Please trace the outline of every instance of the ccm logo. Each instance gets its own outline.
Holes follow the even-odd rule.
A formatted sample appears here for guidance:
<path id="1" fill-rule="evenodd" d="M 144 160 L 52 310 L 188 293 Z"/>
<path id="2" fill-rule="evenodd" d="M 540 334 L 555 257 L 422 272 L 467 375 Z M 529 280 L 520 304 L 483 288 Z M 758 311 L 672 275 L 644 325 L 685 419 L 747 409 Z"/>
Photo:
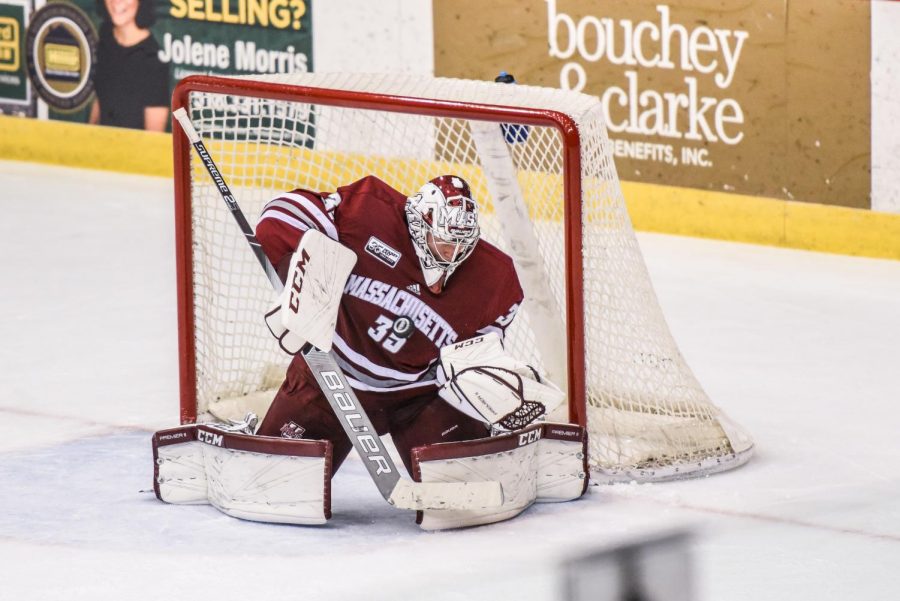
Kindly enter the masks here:
<path id="1" fill-rule="evenodd" d="M 300 294 L 302 287 L 307 263 L 311 257 L 304 248 L 301 252 L 299 260 L 297 261 L 293 279 L 291 283 L 290 299 L 289 304 L 290 309 L 295 313 L 299 312 Z"/>
<path id="2" fill-rule="evenodd" d="M 519 434 L 518 446 L 524 446 L 533 443 L 537 441 L 541 438 L 541 429 L 536 429 L 531 431 Z"/>
<path id="3" fill-rule="evenodd" d="M 204 430 L 197 430 L 197 440 L 206 444 L 222 447 L 223 446 L 223 436 L 220 434 L 215 434 L 211 432 Z"/>
<path id="4" fill-rule="evenodd" d="M 484 340 L 484 336 L 478 336 L 480 337 L 471 338 L 456 344 L 452 348 L 453 350 L 457 350 L 465 348 L 473 345 L 482 343 Z"/>

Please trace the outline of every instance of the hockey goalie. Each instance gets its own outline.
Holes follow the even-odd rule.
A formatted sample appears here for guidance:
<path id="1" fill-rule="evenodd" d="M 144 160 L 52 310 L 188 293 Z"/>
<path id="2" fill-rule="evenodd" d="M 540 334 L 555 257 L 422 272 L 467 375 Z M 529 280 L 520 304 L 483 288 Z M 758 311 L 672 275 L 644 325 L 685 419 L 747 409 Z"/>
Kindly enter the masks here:
<path id="1" fill-rule="evenodd" d="M 154 438 L 157 497 L 172 503 L 210 503 L 233 516 L 254 520 L 302 524 L 324 523 L 330 516 L 330 481 L 353 448 L 345 426 L 325 397 L 322 386 L 298 352 L 308 344 L 330 351 L 378 435 L 389 435 L 409 474 L 419 482 L 500 482 L 502 500 L 488 507 L 426 508 L 417 514 L 423 529 L 444 529 L 490 523 L 516 516 L 536 501 L 564 501 L 580 497 L 587 487 L 585 432 L 576 425 L 544 423 L 541 418 L 565 400 L 565 395 L 530 366 L 507 354 L 501 340 L 524 299 L 511 257 L 480 238 L 478 208 L 467 183 L 457 175 L 435 177 L 409 198 L 372 175 L 328 193 L 297 189 L 280 195 L 265 206 L 256 227 L 256 237 L 286 287 L 265 321 L 285 352 L 296 355 L 263 421 L 235 426 L 187 426 L 158 432 Z"/>

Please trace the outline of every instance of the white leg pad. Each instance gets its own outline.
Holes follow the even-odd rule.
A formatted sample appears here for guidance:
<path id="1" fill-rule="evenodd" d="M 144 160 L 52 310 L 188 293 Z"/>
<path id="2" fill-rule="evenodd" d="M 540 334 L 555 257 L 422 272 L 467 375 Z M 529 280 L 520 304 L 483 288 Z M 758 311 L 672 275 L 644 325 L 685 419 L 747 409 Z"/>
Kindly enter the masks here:
<path id="1" fill-rule="evenodd" d="M 255 521 L 309 525 L 323 524 L 330 516 L 331 444 L 325 441 L 296 440 L 238 434 L 220 430 L 210 426 L 195 425 L 160 431 L 153 438 L 155 472 L 154 489 L 159 500 L 177 504 L 211 504 L 227 515 Z"/>
<path id="2" fill-rule="evenodd" d="M 202 443 L 196 441 L 195 426 L 175 428 L 158 432 L 153 437 L 154 473 L 154 488 L 157 498 L 166 502 L 177 504 L 208 504 L 207 484 Z"/>
<path id="3" fill-rule="evenodd" d="M 488 524 L 510 519 L 518 515 L 536 501 L 557 501 L 570 500 L 580 497 L 587 488 L 587 474 L 585 454 L 586 437 L 582 428 L 565 424 L 535 424 L 524 429 L 496 437 L 456 443 L 444 443 L 415 448 L 412 452 L 414 476 L 420 482 L 465 482 L 500 481 L 503 491 L 503 502 L 500 507 L 459 510 L 425 510 L 418 513 L 417 521 L 424 530 L 440 530 Z"/>
<path id="4" fill-rule="evenodd" d="M 539 441 L 537 475 L 537 502 L 559 502 L 577 499 L 585 493 L 588 482 L 587 445 L 586 433 L 583 428 L 569 424 L 545 423 L 542 439 Z"/>

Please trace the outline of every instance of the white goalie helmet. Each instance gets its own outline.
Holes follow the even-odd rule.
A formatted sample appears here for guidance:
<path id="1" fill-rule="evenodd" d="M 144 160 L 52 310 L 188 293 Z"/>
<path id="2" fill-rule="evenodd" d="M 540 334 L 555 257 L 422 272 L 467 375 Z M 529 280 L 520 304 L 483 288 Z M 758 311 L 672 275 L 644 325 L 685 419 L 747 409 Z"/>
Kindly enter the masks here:
<path id="1" fill-rule="evenodd" d="M 475 248 L 480 236 L 478 221 L 477 203 L 473 200 L 469 185 L 463 178 L 453 175 L 443 175 L 430 180 L 414 195 L 408 198 L 405 209 L 411 238 L 428 286 L 432 286 L 445 276 L 444 283 L 461 263 L 469 257 Z"/>

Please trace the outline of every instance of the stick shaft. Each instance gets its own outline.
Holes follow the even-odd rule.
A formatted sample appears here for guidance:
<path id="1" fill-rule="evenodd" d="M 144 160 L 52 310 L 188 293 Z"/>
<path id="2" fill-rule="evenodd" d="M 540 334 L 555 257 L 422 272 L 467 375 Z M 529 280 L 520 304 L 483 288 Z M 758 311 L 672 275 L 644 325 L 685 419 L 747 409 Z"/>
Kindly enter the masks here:
<path id="1" fill-rule="evenodd" d="M 181 108 L 176 110 L 173 114 L 183 129 L 213 181 L 223 200 L 227 206 L 276 292 L 281 292 L 284 286 L 274 267 L 265 254 L 252 228 L 247 220 L 225 180 L 186 113 L 185 109 Z"/>

